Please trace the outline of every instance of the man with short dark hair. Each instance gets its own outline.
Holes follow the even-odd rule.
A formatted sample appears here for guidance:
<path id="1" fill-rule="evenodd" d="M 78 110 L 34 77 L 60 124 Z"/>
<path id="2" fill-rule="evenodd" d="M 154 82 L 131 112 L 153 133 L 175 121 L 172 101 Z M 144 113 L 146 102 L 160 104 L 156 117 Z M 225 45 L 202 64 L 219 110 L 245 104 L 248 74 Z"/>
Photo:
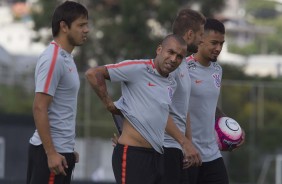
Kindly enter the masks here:
<path id="1" fill-rule="evenodd" d="M 125 118 L 122 124 L 122 133 L 118 140 L 117 144 L 114 149 L 112 160 L 113 169 L 116 181 L 119 184 L 131 183 L 138 184 L 161 184 L 164 175 L 163 170 L 163 138 L 169 112 L 169 106 L 171 102 L 173 94 L 177 85 L 175 79 L 169 74 L 175 70 L 186 56 L 187 44 L 179 35 L 168 35 L 158 47 L 156 51 L 156 59 L 128 60 L 118 63 L 89 69 L 86 73 L 86 76 L 91 85 L 108 110 L 114 114 L 118 114 L 122 113 Z M 117 82 L 121 82 L 122 92 L 122 96 L 117 102 L 113 102 L 108 94 L 105 79 Z"/>
<path id="2" fill-rule="evenodd" d="M 195 165 L 197 166 L 201 164 L 201 159 L 199 154 L 193 145 L 191 137 L 187 137 L 184 135 L 191 135 L 190 128 L 190 123 L 188 115 L 189 113 L 189 102 L 191 86 L 191 82 L 188 70 L 187 64 L 184 59 L 181 64 L 172 74 L 177 82 L 177 86 L 174 94 L 170 108 L 170 114 L 167 125 L 164 140 L 165 175 L 163 183 L 168 184 L 174 183 L 176 184 L 184 182 L 186 178 L 185 168 Z M 185 41 L 187 45 L 187 52 L 192 53 L 196 52 L 204 31 L 205 17 L 200 13 L 191 9 L 186 8 L 179 11 L 173 23 L 172 29 L 174 34 L 181 36 Z"/>
<path id="3" fill-rule="evenodd" d="M 204 28 L 204 33 L 203 38 L 198 47 L 198 52 L 186 58 L 192 83 L 189 107 L 193 143 L 201 155 L 202 165 L 198 167 L 192 167 L 187 169 L 187 173 L 189 176 L 189 184 L 228 184 L 229 182 L 227 171 L 220 151 L 216 140 L 215 131 L 215 124 L 217 105 L 220 92 L 222 76 L 222 67 L 216 62 L 225 41 L 225 28 L 222 22 L 215 19 L 207 19 Z M 243 144 L 244 137 L 242 142 Z"/>
<path id="4" fill-rule="evenodd" d="M 49 183 L 60 184 L 69 184 L 71 181 L 71 176 L 76 162 L 78 162 L 78 153 L 74 152 L 75 138 L 75 130 L 77 106 L 77 97 L 80 84 L 79 76 L 77 70 L 76 65 L 71 54 L 75 46 L 80 46 L 85 42 L 89 31 L 88 24 L 88 12 L 86 8 L 80 4 L 72 1 L 66 1 L 57 7 L 54 12 L 52 20 L 52 31 L 54 40 L 50 44 L 40 56 L 37 63 L 35 71 L 35 95 L 33 107 L 33 113 L 36 129 L 30 140 L 27 177 L 27 184 L 45 184 Z"/>

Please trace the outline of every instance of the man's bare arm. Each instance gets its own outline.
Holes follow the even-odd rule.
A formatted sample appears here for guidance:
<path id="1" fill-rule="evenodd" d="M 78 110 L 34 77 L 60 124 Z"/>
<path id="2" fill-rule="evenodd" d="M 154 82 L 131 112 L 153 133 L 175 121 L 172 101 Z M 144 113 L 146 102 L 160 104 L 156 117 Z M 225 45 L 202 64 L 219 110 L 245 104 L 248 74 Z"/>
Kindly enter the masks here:
<path id="1" fill-rule="evenodd" d="M 179 129 L 174 122 L 171 116 L 169 116 L 166 128 L 166 132 L 176 140 L 181 146 L 184 153 L 183 167 L 186 168 L 187 168 L 193 165 L 199 165 L 199 155 L 197 151 L 195 149 L 192 143 L 192 140 L 188 139 Z"/>
<path id="2" fill-rule="evenodd" d="M 87 70 L 85 74 L 87 79 L 91 86 L 94 90 L 103 103 L 109 112 L 116 114 L 120 114 L 120 111 L 115 107 L 113 102 L 111 98 L 108 93 L 106 82 L 106 80 L 110 80 L 110 77 L 107 68 L 104 66 L 100 66 L 92 68 L 91 68 Z"/>
<path id="3" fill-rule="evenodd" d="M 48 166 L 50 170 L 56 174 L 61 174 L 66 175 L 64 168 L 68 167 L 65 157 L 61 155 L 56 151 L 51 137 L 49 120 L 48 115 L 48 108 L 52 101 L 52 96 L 42 93 L 36 93 L 33 105 L 33 114 L 36 127 L 46 153 L 48 160 Z"/>

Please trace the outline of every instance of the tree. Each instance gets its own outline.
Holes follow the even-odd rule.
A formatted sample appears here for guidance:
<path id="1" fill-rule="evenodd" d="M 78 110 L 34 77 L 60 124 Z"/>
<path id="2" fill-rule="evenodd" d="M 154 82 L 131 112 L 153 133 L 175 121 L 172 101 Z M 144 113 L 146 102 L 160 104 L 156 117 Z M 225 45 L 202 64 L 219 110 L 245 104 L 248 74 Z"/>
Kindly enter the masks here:
<path id="1" fill-rule="evenodd" d="M 98 1 L 84 0 L 83 2 L 87 7 L 89 11 L 89 19 L 91 30 L 88 43 L 78 49 L 77 57 L 80 61 L 78 67 L 79 71 L 85 71 L 88 65 L 88 61 L 91 59 L 97 62 L 97 64 L 113 63 L 126 58 L 130 59 L 137 58 L 152 58 L 155 54 L 155 49 L 159 42 L 167 33 L 171 32 L 171 26 L 174 18 L 178 10 L 184 7 L 188 7 L 194 4 L 199 4 L 200 10 L 204 12 L 203 14 L 207 16 L 212 16 L 213 13 L 220 10 L 224 7 L 224 0 L 208 0 L 195 1 L 177 0 L 173 1 L 169 0 L 146 0 L 142 1 L 134 0 L 102 0 Z M 50 22 L 54 8 L 61 1 L 59 0 L 51 1 L 39 0 L 33 11 L 33 16 L 35 23 L 35 30 L 38 30 L 43 27 L 50 27 Z"/>
<path id="2" fill-rule="evenodd" d="M 248 22 L 256 26 L 270 27 L 274 30 L 272 35 L 269 33 L 265 35 L 258 35 L 254 41 L 245 46 L 231 45 L 230 49 L 232 52 L 244 55 L 257 54 L 282 54 L 282 44 L 279 36 L 282 33 L 281 18 L 282 20 L 281 11 L 279 13 L 279 4 L 274 1 L 256 0 L 258 1 L 246 0 L 246 5 L 245 9 L 246 13 L 245 18 Z"/>
<path id="3" fill-rule="evenodd" d="M 33 6 L 31 10 L 32 12 L 32 19 L 33 19 L 35 24 L 34 29 L 37 31 L 43 28 L 51 27 L 51 22 L 53 13 L 55 8 L 60 1 L 58 0 L 47 1 L 45 0 L 38 0 L 38 2 Z"/>

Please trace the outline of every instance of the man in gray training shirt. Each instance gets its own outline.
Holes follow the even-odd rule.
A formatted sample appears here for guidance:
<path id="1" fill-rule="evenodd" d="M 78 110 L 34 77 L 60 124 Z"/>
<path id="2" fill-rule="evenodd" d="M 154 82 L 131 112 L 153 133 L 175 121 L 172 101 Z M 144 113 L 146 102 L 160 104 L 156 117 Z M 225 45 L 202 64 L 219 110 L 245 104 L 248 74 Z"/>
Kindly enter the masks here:
<path id="1" fill-rule="evenodd" d="M 155 59 L 133 60 L 129 60 L 118 63 L 90 69 L 86 72 L 87 78 L 97 94 L 110 112 L 116 114 L 122 113 L 125 118 L 123 125 L 122 133 L 114 149 L 112 161 L 115 177 L 118 184 L 124 183 L 145 184 L 155 184 L 160 183 L 163 176 L 163 138 L 169 112 L 169 106 L 176 87 L 176 80 L 169 74 L 179 66 L 186 54 L 187 47 L 185 42 L 180 36 L 174 35 L 168 35 L 162 42 L 156 51 L 157 55 Z M 117 82 L 120 81 L 122 86 L 122 96 L 118 101 L 114 103 L 108 94 L 105 79 Z"/>
<path id="2" fill-rule="evenodd" d="M 37 63 L 35 71 L 35 96 L 33 106 L 33 113 L 36 129 L 30 140 L 27 177 L 27 184 L 45 184 L 49 183 L 58 184 L 70 184 L 71 178 L 75 164 L 78 160 L 78 153 L 74 152 L 75 140 L 75 130 L 77 106 L 77 99 L 80 83 L 76 65 L 71 54 L 75 46 L 80 46 L 85 42 L 89 31 L 88 24 L 88 11 L 84 6 L 78 3 L 70 1 L 66 1 L 57 7 L 54 12 L 52 20 L 52 31 L 54 39 L 40 56 Z"/>
<path id="3" fill-rule="evenodd" d="M 177 81 L 177 86 L 170 107 L 170 114 L 166 128 L 164 140 L 164 170 L 165 174 L 163 180 L 163 184 L 180 183 L 187 181 L 187 175 L 184 169 L 193 165 L 197 166 L 201 164 L 201 159 L 199 153 L 193 145 L 191 136 L 190 123 L 188 116 L 188 110 L 191 86 L 191 82 L 188 70 L 187 64 L 184 59 L 183 61 L 177 69 L 170 74 Z M 204 30 L 205 17 L 199 12 L 186 8 L 179 11 L 175 20 L 174 21 L 172 29 L 174 34 L 181 36 L 185 41 L 187 45 L 187 51 L 192 53 L 197 52 L 197 48 L 203 34 Z M 120 134 L 121 133 L 122 121 L 122 116 L 114 115 L 114 121 Z M 117 137 L 113 137 L 113 145 L 116 145 L 117 141 Z"/>
<path id="4" fill-rule="evenodd" d="M 188 70 L 187 64 L 184 59 L 180 66 L 172 73 L 177 83 L 177 87 L 173 97 L 171 106 L 170 107 L 170 116 L 165 133 L 164 145 L 165 171 L 164 184 L 169 184 L 173 183 L 176 184 L 185 182 L 187 174 L 183 168 L 190 167 L 192 164 L 197 166 L 201 164 L 201 159 L 199 154 L 193 145 L 192 142 L 190 127 L 190 122 L 188 116 L 188 110 L 191 86 L 191 81 Z M 186 42 L 188 52 L 192 53 L 197 52 L 197 48 L 204 32 L 205 17 L 199 12 L 186 8 L 181 10 L 180 10 L 172 26 L 173 33 L 182 36 Z M 169 123 L 171 120 L 174 123 Z"/>
<path id="5" fill-rule="evenodd" d="M 200 153 L 202 160 L 202 165 L 198 167 L 193 167 L 186 169 L 189 176 L 189 184 L 229 184 L 228 175 L 219 148 L 216 141 L 215 132 L 215 115 L 220 91 L 222 75 L 222 67 L 216 62 L 217 58 L 221 51 L 225 40 L 225 29 L 223 24 L 219 21 L 215 19 L 207 19 L 204 28 L 204 37 L 199 45 L 197 53 L 186 58 L 191 79 L 191 85 L 192 83 L 189 107 L 192 133 L 192 139 L 194 144 Z"/>

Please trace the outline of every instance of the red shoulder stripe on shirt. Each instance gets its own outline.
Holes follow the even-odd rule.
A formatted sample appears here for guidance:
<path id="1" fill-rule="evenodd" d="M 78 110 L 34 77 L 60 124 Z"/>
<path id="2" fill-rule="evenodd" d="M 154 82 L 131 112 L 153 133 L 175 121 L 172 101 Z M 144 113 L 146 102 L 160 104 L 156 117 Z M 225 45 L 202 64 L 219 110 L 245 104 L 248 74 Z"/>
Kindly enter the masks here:
<path id="1" fill-rule="evenodd" d="M 136 61 L 132 61 L 134 62 L 130 61 L 126 62 L 127 61 L 115 64 L 111 64 L 105 66 L 108 68 L 116 68 L 130 65 L 141 64 L 148 64 L 152 65 L 153 69 L 154 67 L 154 62 L 153 64 L 152 60 L 140 60 Z"/>
<path id="2" fill-rule="evenodd" d="M 48 72 L 47 77 L 47 79 L 45 83 L 44 89 L 44 93 L 47 93 L 50 86 L 50 81 L 51 83 L 52 76 L 56 62 L 58 54 L 59 46 L 56 44 L 54 44 L 54 50 L 52 58 L 51 65 Z"/>

